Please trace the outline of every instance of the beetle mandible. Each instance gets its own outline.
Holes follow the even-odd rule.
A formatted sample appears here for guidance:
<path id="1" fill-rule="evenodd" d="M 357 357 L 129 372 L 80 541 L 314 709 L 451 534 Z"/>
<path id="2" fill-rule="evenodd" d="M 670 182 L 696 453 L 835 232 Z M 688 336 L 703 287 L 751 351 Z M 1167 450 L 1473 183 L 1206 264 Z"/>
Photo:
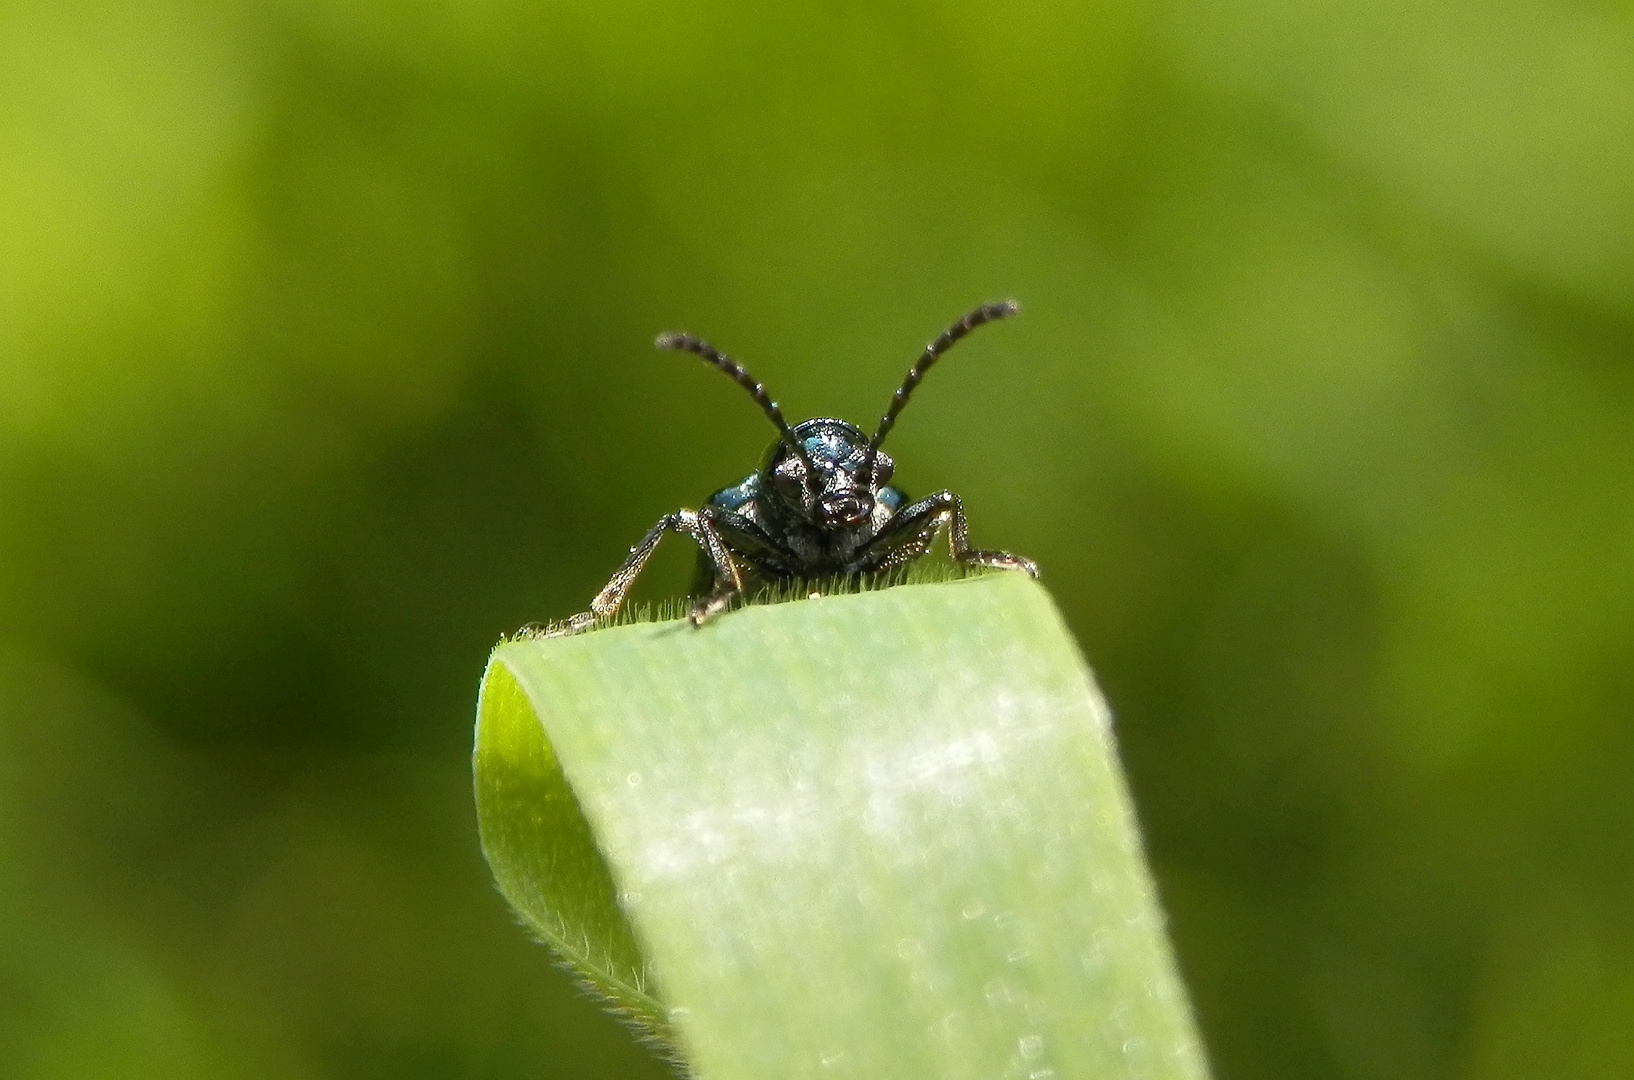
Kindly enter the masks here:
<path id="1" fill-rule="evenodd" d="M 698 598 L 688 617 L 695 627 L 726 609 L 749 585 L 831 577 L 850 578 L 880 572 L 914 561 L 927 552 L 940 529 L 947 526 L 950 554 L 960 564 L 1013 569 L 1037 577 L 1034 562 L 1008 552 L 973 549 L 969 544 L 965 517 L 959 497 L 946 489 L 914 502 L 890 484 L 894 462 L 879 448 L 926 372 L 951 346 L 980 325 L 1013 315 L 1020 309 L 1012 300 L 978 306 L 929 343 L 903 379 L 871 439 L 848 421 L 813 417 L 790 428 L 776 402 L 748 371 L 704 341 L 689 334 L 667 333 L 656 338 L 657 348 L 692 352 L 730 377 L 754 399 L 779 433 L 758 471 L 711 496 L 700 510 L 681 509 L 660 519 L 640 541 L 585 611 L 547 629 L 544 636 L 575 635 L 613 617 L 665 532 L 679 532 L 693 539 L 700 547 Z"/>

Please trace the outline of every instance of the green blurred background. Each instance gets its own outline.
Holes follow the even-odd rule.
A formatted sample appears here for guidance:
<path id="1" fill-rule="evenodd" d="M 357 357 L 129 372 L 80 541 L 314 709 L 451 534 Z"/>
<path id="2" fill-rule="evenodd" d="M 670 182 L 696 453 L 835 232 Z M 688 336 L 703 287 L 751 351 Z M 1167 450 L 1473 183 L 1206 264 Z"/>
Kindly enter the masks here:
<path id="1" fill-rule="evenodd" d="M 890 441 L 905 488 L 961 492 L 978 541 L 1035 557 L 1110 695 L 1179 952 L 1220 1078 L 1624 1078 L 1634 1073 L 1634 15 L 1628 1 L 1465 0 L 843 3 L 216 0 L 0 0 L 0 1077 L 661 1077 L 664 1072 L 557 974 L 504 910 L 478 852 L 467 770 L 475 688 L 489 646 L 519 623 L 578 611 L 650 522 L 749 471 L 771 432 L 742 393 L 692 359 L 652 352 L 655 331 L 692 329 L 748 363 L 796 418 L 832 413 L 870 424 L 922 343 L 976 301 L 1018 296 L 1025 317 L 981 333 L 938 369 Z M 642 595 L 683 590 L 692 554 L 678 541 Z"/>

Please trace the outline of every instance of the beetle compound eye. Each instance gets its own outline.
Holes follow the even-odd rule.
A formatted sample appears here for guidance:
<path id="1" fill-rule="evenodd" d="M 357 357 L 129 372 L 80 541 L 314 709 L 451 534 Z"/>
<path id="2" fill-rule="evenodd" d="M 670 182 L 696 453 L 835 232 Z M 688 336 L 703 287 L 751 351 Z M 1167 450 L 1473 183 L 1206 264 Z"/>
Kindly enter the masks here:
<path id="1" fill-rule="evenodd" d="M 806 488 L 806 471 L 798 460 L 791 458 L 784 458 L 770 473 L 771 483 L 778 496 L 793 504 L 799 504 L 803 499 Z"/>
<path id="2" fill-rule="evenodd" d="M 889 482 L 894 474 L 894 463 L 888 456 L 882 453 L 877 453 L 872 466 L 872 482 L 876 485 L 883 485 Z"/>

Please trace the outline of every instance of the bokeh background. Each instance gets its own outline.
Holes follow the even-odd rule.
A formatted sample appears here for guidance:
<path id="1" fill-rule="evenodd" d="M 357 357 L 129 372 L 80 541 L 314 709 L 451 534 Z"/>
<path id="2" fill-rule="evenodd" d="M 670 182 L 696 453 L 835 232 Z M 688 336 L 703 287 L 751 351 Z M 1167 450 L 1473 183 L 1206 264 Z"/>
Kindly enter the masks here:
<path id="1" fill-rule="evenodd" d="M 890 441 L 905 488 L 959 490 L 979 541 L 1035 556 L 1110 696 L 1181 959 L 1220 1080 L 1629 1077 L 1634 1069 L 1634 8 L 1624 0 L 1109 0 L 984 3 L 505 0 L 3 0 L 0 4 L 0 1076 L 23 1078 L 648 1078 L 665 1074 L 526 942 L 491 885 L 477 847 L 467 768 L 475 689 L 487 651 L 502 631 L 579 610 L 644 528 L 749 471 L 771 433 L 742 393 L 692 359 L 651 351 L 655 331 L 692 329 L 749 363 L 792 413 L 872 421 L 922 343 L 976 301 L 1018 296 L 1026 315 L 974 337 L 935 372 Z M 645 596 L 684 589 L 692 556 L 681 543 L 658 560 Z"/>

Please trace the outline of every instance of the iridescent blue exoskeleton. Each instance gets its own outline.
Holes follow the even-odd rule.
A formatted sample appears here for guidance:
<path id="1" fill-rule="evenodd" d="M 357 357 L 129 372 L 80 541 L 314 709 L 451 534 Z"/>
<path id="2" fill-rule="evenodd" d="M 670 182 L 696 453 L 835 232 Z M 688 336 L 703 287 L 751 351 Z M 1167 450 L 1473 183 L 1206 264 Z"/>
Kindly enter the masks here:
<path id="1" fill-rule="evenodd" d="M 814 418 L 790 427 L 764 387 L 743 368 L 700 339 L 684 334 L 665 334 L 656 339 L 658 348 L 692 352 L 727 374 L 754 398 L 779 432 L 761 468 L 740 483 L 716 492 L 699 511 L 680 509 L 654 524 L 586 611 L 546 630 L 552 636 L 580 632 L 614 616 L 665 531 L 684 533 L 700 546 L 699 579 L 689 620 L 699 626 L 756 584 L 853 577 L 877 573 L 911 562 L 925 554 L 945 524 L 952 556 L 958 563 L 1014 569 L 1036 577 L 1038 568 L 1029 560 L 1003 551 L 971 549 L 960 498 L 946 489 L 914 502 L 890 484 L 894 462 L 878 449 L 926 371 L 954 344 L 979 325 L 1015 314 L 1017 306 L 1009 301 L 985 305 L 969 313 L 930 343 L 908 373 L 871 439 L 847 421 Z"/>

